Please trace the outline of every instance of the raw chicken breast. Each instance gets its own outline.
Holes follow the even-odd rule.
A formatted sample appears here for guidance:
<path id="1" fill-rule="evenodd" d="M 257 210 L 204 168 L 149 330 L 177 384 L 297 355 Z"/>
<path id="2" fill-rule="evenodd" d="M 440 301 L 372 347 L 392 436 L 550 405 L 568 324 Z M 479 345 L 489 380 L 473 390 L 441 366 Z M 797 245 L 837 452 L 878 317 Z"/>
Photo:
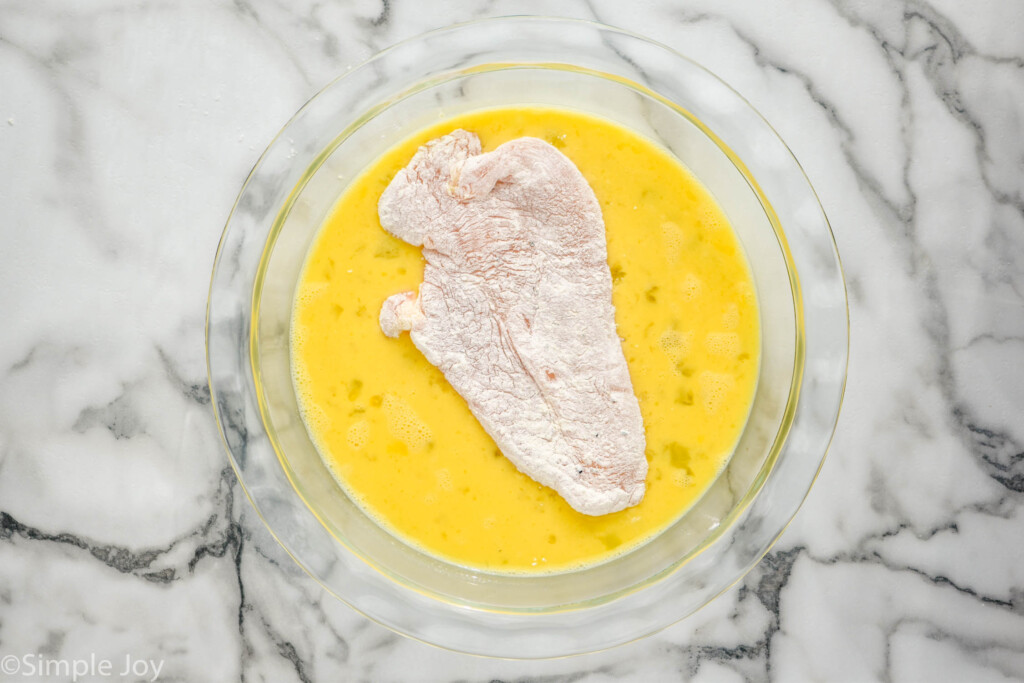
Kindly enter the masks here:
<path id="1" fill-rule="evenodd" d="M 615 325 L 604 224 L 596 196 L 574 164 L 553 146 L 536 138 L 515 139 L 484 155 L 476 135 L 460 129 L 422 146 L 408 166 L 399 172 L 381 196 L 378 213 L 385 231 L 422 248 L 426 262 L 421 290 L 389 296 L 381 309 L 380 326 L 389 337 L 409 329 L 414 345 L 440 369 L 502 451 L 522 472 L 557 491 L 575 510 L 590 515 L 610 514 L 640 502 L 644 494 L 647 469 L 643 423 Z"/>

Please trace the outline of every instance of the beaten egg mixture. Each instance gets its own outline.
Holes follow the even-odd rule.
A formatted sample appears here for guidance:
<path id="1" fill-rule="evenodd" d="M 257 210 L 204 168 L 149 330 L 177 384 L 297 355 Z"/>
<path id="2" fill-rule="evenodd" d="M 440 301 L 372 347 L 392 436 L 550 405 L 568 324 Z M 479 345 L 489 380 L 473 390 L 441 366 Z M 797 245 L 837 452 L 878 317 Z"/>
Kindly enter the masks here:
<path id="1" fill-rule="evenodd" d="M 457 564 L 503 573 L 554 572 L 596 563 L 633 548 L 669 526 L 701 496 L 725 465 L 744 427 L 757 383 L 760 349 L 758 309 L 751 275 L 739 242 L 712 196 L 680 162 L 649 140 L 617 124 L 578 111 L 537 107 L 515 107 L 474 111 L 429 127 L 387 151 L 348 186 L 313 242 L 298 284 L 291 333 L 292 375 L 303 420 L 324 461 L 353 500 L 386 529 L 424 551 Z M 574 511 L 557 493 L 531 480 L 505 459 L 439 370 L 430 364 L 405 336 L 387 339 L 377 323 L 382 302 L 393 293 L 417 288 L 423 277 L 421 250 L 389 235 L 379 225 L 376 202 L 396 172 L 407 164 L 419 146 L 458 127 L 479 135 L 485 152 L 520 136 L 536 136 L 556 146 L 575 163 L 599 199 L 605 223 L 617 326 L 644 421 L 649 469 L 646 494 L 640 505 L 596 518 Z"/>

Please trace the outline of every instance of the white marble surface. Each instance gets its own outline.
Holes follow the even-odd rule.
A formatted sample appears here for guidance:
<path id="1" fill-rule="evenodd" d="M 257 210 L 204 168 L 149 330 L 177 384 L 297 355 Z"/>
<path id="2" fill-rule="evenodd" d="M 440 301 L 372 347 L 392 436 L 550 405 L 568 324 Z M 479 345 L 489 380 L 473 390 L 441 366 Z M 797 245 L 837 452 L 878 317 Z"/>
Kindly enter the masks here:
<path id="1" fill-rule="evenodd" d="M 1024 681 L 1024 119 L 1024 5 L 1016 0 L 688 2 L 421 2 L 417 0 L 144 2 L 4 0 L 0 12 L 0 659 L 14 655 L 23 669 L 0 680 L 37 680 L 43 661 L 110 659 L 115 680 L 130 656 L 139 677 L 169 681 L 655 681 Z M 651 638 L 602 653 L 552 662 L 493 661 L 445 652 L 393 635 L 330 598 L 277 548 L 251 510 L 222 452 L 210 408 L 203 354 L 204 306 L 215 247 L 238 188 L 263 147 L 297 107 L 340 72 L 386 45 L 429 28 L 476 17 L 550 11 L 599 20 L 650 35 L 703 62 L 745 94 L 786 139 L 812 179 L 831 220 L 850 285 L 852 333 L 847 398 L 830 456 L 811 496 L 777 546 L 745 580 L 695 616 Z"/>

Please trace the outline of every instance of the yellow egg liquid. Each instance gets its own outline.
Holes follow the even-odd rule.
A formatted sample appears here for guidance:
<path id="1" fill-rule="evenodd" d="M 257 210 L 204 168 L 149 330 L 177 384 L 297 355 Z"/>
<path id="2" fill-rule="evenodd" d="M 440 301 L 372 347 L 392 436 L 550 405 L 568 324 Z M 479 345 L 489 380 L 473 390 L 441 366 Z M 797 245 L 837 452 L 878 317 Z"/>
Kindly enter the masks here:
<path id="1" fill-rule="evenodd" d="M 758 376 L 760 349 L 759 317 L 752 279 L 738 240 L 711 194 L 674 158 L 651 141 L 617 124 L 576 111 L 538 107 L 482 109 L 427 128 L 387 151 L 348 186 L 312 244 L 297 289 L 291 329 L 292 373 L 304 422 L 324 461 L 351 498 L 391 533 L 433 555 L 464 566 L 504 573 L 556 572 L 596 563 L 636 547 L 673 523 L 707 490 L 730 456 L 747 420 Z M 418 288 L 424 271 L 421 250 L 385 233 L 378 220 L 377 201 L 394 174 L 408 163 L 419 146 L 459 127 L 478 134 L 485 152 L 522 135 L 550 141 L 574 162 L 595 192 L 603 212 L 618 329 L 644 421 L 649 469 L 643 502 L 620 512 L 594 518 L 574 511 L 557 493 L 519 472 L 483 430 L 463 400 L 403 333 L 399 339 L 386 338 L 377 324 L 381 305 L 389 295 Z"/>

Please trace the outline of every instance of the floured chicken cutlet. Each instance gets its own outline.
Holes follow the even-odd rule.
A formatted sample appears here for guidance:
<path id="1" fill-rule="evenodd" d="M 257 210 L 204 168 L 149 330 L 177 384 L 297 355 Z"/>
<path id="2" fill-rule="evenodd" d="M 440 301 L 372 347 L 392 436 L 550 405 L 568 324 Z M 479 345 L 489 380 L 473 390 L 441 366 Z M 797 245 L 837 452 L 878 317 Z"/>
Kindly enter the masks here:
<path id="1" fill-rule="evenodd" d="M 537 138 L 514 139 L 483 155 L 477 135 L 460 129 L 424 145 L 384 191 L 378 205 L 381 224 L 390 234 L 422 248 L 426 262 L 421 290 L 389 296 L 380 312 L 380 328 L 390 337 L 409 329 L 413 343 L 433 365 L 439 368 L 507 458 L 525 474 L 557 491 L 575 510 L 590 515 L 604 515 L 637 504 L 643 499 L 647 469 L 643 423 L 616 329 L 604 224 L 595 194 L 573 163 L 553 146 Z"/>

